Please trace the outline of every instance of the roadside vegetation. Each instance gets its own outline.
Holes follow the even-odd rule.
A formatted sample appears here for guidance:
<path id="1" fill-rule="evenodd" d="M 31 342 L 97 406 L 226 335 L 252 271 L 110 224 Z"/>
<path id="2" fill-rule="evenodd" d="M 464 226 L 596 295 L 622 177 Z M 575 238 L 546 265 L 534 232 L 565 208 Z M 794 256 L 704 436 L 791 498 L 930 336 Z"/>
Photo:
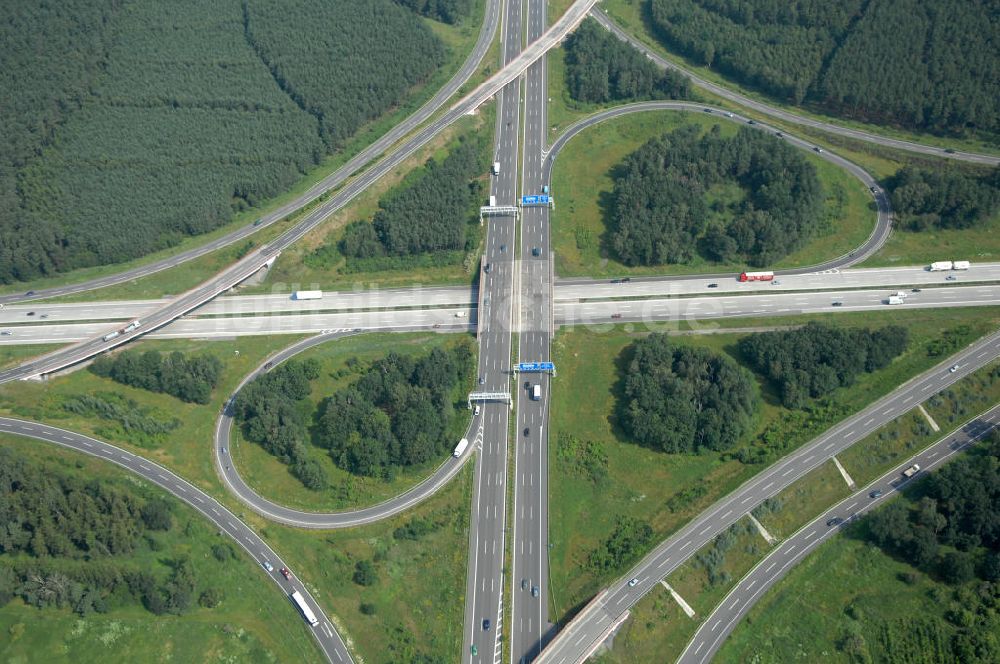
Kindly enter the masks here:
<path id="1" fill-rule="evenodd" d="M 96 359 L 88 369 L 96 375 L 110 378 L 116 382 L 152 391 L 169 394 L 189 403 L 208 404 L 212 395 L 212 391 L 218 384 L 223 365 L 221 360 L 215 355 L 204 353 L 188 357 L 178 351 L 165 356 L 156 351 L 141 352 L 127 349 L 115 354 L 105 354 Z"/>
<path id="2" fill-rule="evenodd" d="M 234 542 L 220 538 L 202 516 L 165 493 L 99 460 L 27 439 L 5 436 L 0 437 L 0 510 L 5 525 L 0 544 L 0 627 L 5 635 L 0 652 L 7 659 L 96 662 L 147 658 L 150 652 L 168 652 L 177 659 L 200 659 L 205 652 L 252 662 L 269 662 L 282 655 L 318 662 L 322 658 L 296 611 Z"/>
<path id="3" fill-rule="evenodd" d="M 744 269 L 749 262 L 774 267 L 809 265 L 849 252 L 869 237 L 875 217 L 873 201 L 864 186 L 844 171 L 822 160 L 780 144 L 777 139 L 696 113 L 668 111 L 641 113 L 611 120 L 581 132 L 558 156 L 553 173 L 552 191 L 558 202 L 552 217 L 557 273 L 563 276 L 615 276 L 623 274 L 674 274 Z M 771 190 L 761 187 L 766 163 L 788 173 L 770 182 Z M 731 160 L 737 153 L 758 163 L 748 171 Z M 669 147 L 672 158 L 658 166 L 653 156 Z M 645 184 L 645 177 L 661 183 L 684 181 L 684 186 L 661 187 Z M 801 201 L 791 204 L 790 191 L 802 193 Z"/>
<path id="4" fill-rule="evenodd" d="M 1000 579 L 1000 542 L 988 516 L 995 508 L 1000 490 L 1000 442 L 994 436 L 905 490 L 904 495 L 886 504 L 817 549 L 766 594 L 726 642 L 716 659 L 723 661 L 783 662 L 790 658 L 807 659 L 823 658 L 840 662 L 873 661 L 935 661 L 994 662 L 1000 655 L 996 606 Z M 809 640 L 794 636 L 808 632 Z"/>
<path id="5" fill-rule="evenodd" d="M 840 330 L 877 329 L 890 322 L 908 329 L 906 350 L 880 371 L 859 374 L 853 384 L 807 400 L 798 408 L 782 406 L 780 387 L 764 375 L 753 374 L 762 400 L 753 426 L 731 452 L 667 453 L 637 443 L 629 434 L 616 410 L 622 398 L 629 365 L 628 346 L 646 334 L 627 332 L 621 326 L 602 330 L 578 328 L 561 332 L 552 346 L 559 373 L 553 384 L 551 514 L 552 615 L 561 622 L 628 565 L 706 506 L 760 470 L 761 465 L 782 456 L 940 360 L 927 351 L 946 334 L 962 336 L 964 344 L 994 329 L 997 312 L 967 309 L 933 313 L 901 312 L 823 317 L 824 321 Z M 727 356 L 750 369 L 749 361 L 740 351 L 741 340 L 750 337 L 749 326 L 774 326 L 774 319 L 763 321 L 743 321 L 740 332 L 693 336 L 671 335 L 671 346 L 703 348 Z M 615 534 L 622 522 L 630 524 L 629 532 L 642 533 L 644 524 L 651 528 L 651 536 L 627 539 L 636 544 L 618 558 L 623 564 L 599 569 L 588 563 L 594 551 L 614 551 Z M 592 405 L 584 412 L 571 406 L 582 401 Z"/>

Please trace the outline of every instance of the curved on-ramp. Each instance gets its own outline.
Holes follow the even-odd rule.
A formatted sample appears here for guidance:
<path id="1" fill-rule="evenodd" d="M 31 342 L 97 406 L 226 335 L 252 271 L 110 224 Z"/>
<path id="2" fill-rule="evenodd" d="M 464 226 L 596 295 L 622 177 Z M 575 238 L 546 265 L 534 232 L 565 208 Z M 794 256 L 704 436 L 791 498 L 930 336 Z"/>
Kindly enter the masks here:
<path id="1" fill-rule="evenodd" d="M 827 122 L 804 117 L 758 101 L 703 79 L 687 69 L 667 60 L 630 35 L 610 18 L 605 12 L 595 9 L 589 15 L 618 38 L 634 47 L 645 55 L 660 68 L 673 70 L 687 77 L 696 86 L 734 103 L 786 122 L 865 142 L 915 153 L 987 165 L 1000 165 L 1000 157 L 984 154 L 961 151 L 946 152 L 945 149 L 883 136 L 860 130 L 851 129 Z"/>
<path id="2" fill-rule="evenodd" d="M 311 595 L 307 587 L 293 574 L 291 579 L 286 579 L 278 572 L 283 566 L 293 570 L 293 566 L 286 564 L 270 546 L 237 516 L 216 500 L 194 485 L 157 463 L 100 440 L 71 431 L 41 423 L 4 417 L 0 417 L 0 432 L 32 438 L 57 445 L 113 463 L 163 489 L 196 510 L 245 550 L 287 597 L 297 589 L 320 621 L 316 627 L 306 626 L 318 643 L 329 662 L 353 662 L 350 652 L 327 614 Z M 273 568 L 269 571 L 262 566 L 267 561 Z"/>
<path id="3" fill-rule="evenodd" d="M 367 524 L 393 516 L 428 498 L 449 482 L 460 470 L 481 442 L 482 424 L 479 416 L 473 416 L 465 435 L 471 443 L 460 458 L 449 457 L 434 473 L 404 492 L 383 502 L 367 507 L 335 512 L 323 513 L 292 509 L 263 497 L 245 482 L 224 450 L 228 450 L 233 421 L 230 405 L 242 388 L 250 381 L 309 348 L 332 340 L 355 335 L 358 331 L 321 334 L 301 341 L 278 352 L 245 377 L 236 388 L 217 419 L 214 444 L 214 459 L 216 468 L 226 487 L 236 498 L 259 515 L 282 524 L 309 529 L 337 529 Z"/>

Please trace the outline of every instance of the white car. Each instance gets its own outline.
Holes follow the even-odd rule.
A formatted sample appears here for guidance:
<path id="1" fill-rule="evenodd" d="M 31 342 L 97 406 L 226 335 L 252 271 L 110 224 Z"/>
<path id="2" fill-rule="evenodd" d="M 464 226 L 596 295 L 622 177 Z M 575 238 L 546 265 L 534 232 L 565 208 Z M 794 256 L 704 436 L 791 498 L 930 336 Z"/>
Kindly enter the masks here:
<path id="1" fill-rule="evenodd" d="M 955 373 L 959 368 L 959 365 L 955 364 L 957 365 L 953 365 L 949 370 L 951 373 Z"/>
<path id="2" fill-rule="evenodd" d="M 264 568 L 267 572 L 272 572 L 274 568 L 273 569 L 273 565 L 268 561 L 266 560 L 262 562 L 263 569 Z"/>
<path id="3" fill-rule="evenodd" d="M 638 578 L 632 578 L 628 583 L 628 587 L 633 587 L 638 584 L 639 581 Z"/>

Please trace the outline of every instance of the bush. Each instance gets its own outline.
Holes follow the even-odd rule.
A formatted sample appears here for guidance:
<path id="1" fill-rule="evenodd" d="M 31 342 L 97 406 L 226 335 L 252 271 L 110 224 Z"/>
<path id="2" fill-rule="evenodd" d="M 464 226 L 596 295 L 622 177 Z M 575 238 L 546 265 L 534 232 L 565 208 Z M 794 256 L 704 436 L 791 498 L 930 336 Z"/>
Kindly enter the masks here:
<path id="1" fill-rule="evenodd" d="M 220 605 L 223 599 L 223 592 L 221 589 L 213 587 L 205 590 L 201 594 L 198 601 L 199 605 L 205 608 L 214 608 Z"/>
<path id="2" fill-rule="evenodd" d="M 211 549 L 214 557 L 220 562 L 226 562 L 231 559 L 235 558 L 235 554 L 230 546 L 227 544 L 218 543 L 213 545 Z"/>
<path id="3" fill-rule="evenodd" d="M 377 608 L 374 604 L 370 603 L 361 603 L 359 608 L 361 613 L 365 615 L 376 615 Z"/>
<path id="4" fill-rule="evenodd" d="M 376 584 L 379 579 L 374 563 L 369 560 L 361 560 L 356 563 L 353 578 L 354 582 L 363 586 L 370 586 Z"/>
<path id="5" fill-rule="evenodd" d="M 605 540 L 600 547 L 591 553 L 587 562 L 594 571 L 601 574 L 618 571 L 637 559 L 651 540 L 653 533 L 652 527 L 647 523 L 631 517 L 619 516 L 616 521 L 614 530 Z"/>

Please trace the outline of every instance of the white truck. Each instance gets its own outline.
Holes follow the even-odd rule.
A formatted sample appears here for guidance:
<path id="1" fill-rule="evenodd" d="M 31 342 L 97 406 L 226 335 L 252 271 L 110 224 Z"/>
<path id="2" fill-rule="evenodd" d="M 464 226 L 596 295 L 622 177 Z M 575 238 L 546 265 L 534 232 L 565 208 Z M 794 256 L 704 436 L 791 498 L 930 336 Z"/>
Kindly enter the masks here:
<path id="1" fill-rule="evenodd" d="M 494 176 L 498 176 L 500 173 L 500 162 L 496 160 L 493 164 L 492 168 L 492 172 Z"/>
<path id="2" fill-rule="evenodd" d="M 896 295 L 890 295 L 886 301 L 886 304 L 891 305 L 900 305 L 904 304 L 904 299 Z"/>
<path id="3" fill-rule="evenodd" d="M 121 330 L 121 333 L 126 334 L 133 331 L 142 325 L 139 320 L 134 320 Z"/>
<path id="4" fill-rule="evenodd" d="M 112 332 L 105 335 L 102 339 L 106 342 L 111 340 L 119 336 L 120 332 L 116 330 Z"/>
<path id="5" fill-rule="evenodd" d="M 492 207 L 496 207 L 496 196 L 494 195 L 490 195 L 489 200 L 489 206 Z"/>
<path id="6" fill-rule="evenodd" d="M 535 384 L 532 389 L 531 399 L 536 401 L 541 399 L 541 384 Z"/>
<path id="7" fill-rule="evenodd" d="M 296 291 L 292 293 L 291 299 L 296 301 L 303 300 L 312 300 L 321 299 L 323 295 L 322 291 L 316 290 L 304 290 L 302 291 Z"/>
<path id="8" fill-rule="evenodd" d="M 953 266 L 952 261 L 941 261 L 937 262 L 932 262 L 929 267 L 929 271 L 944 271 L 951 270 Z"/>
<path id="9" fill-rule="evenodd" d="M 467 448 L 469 443 L 467 439 L 462 438 L 459 442 L 454 451 L 453 456 L 457 458 L 460 457 Z"/>
<path id="10" fill-rule="evenodd" d="M 968 270 L 971 265 L 969 261 L 954 261 L 952 268 L 954 270 Z"/>

